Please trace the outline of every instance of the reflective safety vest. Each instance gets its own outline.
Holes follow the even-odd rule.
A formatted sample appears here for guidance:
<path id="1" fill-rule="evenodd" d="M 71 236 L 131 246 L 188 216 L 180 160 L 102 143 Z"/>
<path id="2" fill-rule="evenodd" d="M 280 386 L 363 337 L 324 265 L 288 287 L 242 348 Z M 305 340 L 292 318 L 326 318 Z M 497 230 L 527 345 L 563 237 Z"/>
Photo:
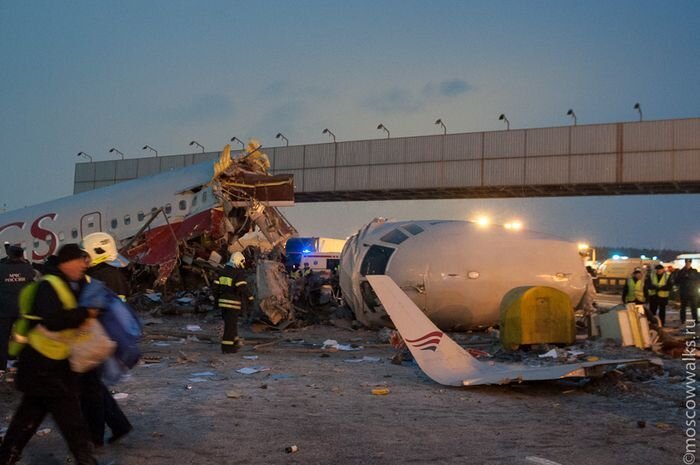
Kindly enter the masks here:
<path id="1" fill-rule="evenodd" d="M 31 313 L 40 282 L 45 281 L 49 282 L 62 304 L 64 310 L 72 310 L 77 308 L 77 300 L 66 282 L 57 276 L 48 274 L 44 276 L 37 282 L 30 283 L 21 292 L 19 298 L 20 316 L 13 326 L 13 336 L 8 353 L 16 357 L 27 343 L 40 353 L 48 358 L 55 360 L 63 360 L 69 357 L 71 349 L 71 343 L 77 338 L 77 329 L 69 329 L 57 332 L 51 332 L 38 324 L 31 328 L 32 322 L 40 322 L 41 318 Z"/>
<path id="2" fill-rule="evenodd" d="M 669 277 L 669 273 L 664 273 L 659 281 L 657 273 L 653 273 L 650 278 L 651 283 L 653 287 L 648 292 L 649 295 L 652 296 L 657 294 L 656 287 L 662 287 L 666 286 Z M 670 294 L 668 290 L 658 290 L 658 291 L 658 297 L 663 298 L 668 298 Z"/>
<path id="3" fill-rule="evenodd" d="M 229 309 L 239 311 L 242 309 L 242 303 L 241 298 L 244 297 L 240 288 L 247 285 L 247 281 L 238 277 L 239 273 L 234 273 L 234 277 L 223 275 L 221 276 L 213 283 L 219 286 L 219 296 L 217 300 L 217 307 L 224 309 Z M 248 300 L 253 301 L 253 296 L 248 296 Z M 237 277 L 239 280 L 235 281 L 233 280 Z"/>
<path id="4" fill-rule="evenodd" d="M 627 284 L 627 294 L 625 300 L 627 302 L 634 302 L 636 301 L 641 302 L 645 302 L 644 289 L 644 280 L 640 279 L 635 282 L 633 278 L 629 278 Z"/>

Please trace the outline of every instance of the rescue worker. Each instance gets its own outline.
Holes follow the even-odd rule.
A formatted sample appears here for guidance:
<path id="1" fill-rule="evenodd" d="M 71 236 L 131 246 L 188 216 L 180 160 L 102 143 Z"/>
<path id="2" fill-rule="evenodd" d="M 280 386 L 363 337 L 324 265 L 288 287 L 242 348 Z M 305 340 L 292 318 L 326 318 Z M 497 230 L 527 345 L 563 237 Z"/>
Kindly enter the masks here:
<path id="1" fill-rule="evenodd" d="M 19 356 L 16 386 L 24 395 L 12 419 L 0 449 L 0 465 L 12 465 L 18 462 L 23 449 L 35 433 L 47 413 L 51 414 L 78 465 L 97 465 L 89 440 L 89 434 L 80 411 L 78 392 L 77 374 L 71 371 L 68 359 L 70 352 L 70 342 L 75 338 L 76 330 L 88 317 L 97 315 L 95 311 L 77 306 L 78 296 L 86 282 L 85 275 L 87 268 L 84 252 L 75 244 L 67 244 L 60 248 L 57 255 L 47 265 L 46 272 L 37 285 L 30 290 L 34 295 L 32 307 L 21 309 L 22 315 L 15 326 L 15 340 L 21 343 L 26 342 Z"/>
<path id="2" fill-rule="evenodd" d="M 248 314 L 248 306 L 253 299 L 248 287 L 244 270 L 245 258 L 241 252 L 235 252 L 231 256 L 224 269 L 214 283 L 214 294 L 216 301 L 216 305 L 221 311 L 224 322 L 224 329 L 221 344 L 222 353 L 236 353 L 243 344 L 238 336 L 238 318 L 240 313 Z"/>
<path id="3" fill-rule="evenodd" d="M 648 293 L 643 276 L 642 269 L 636 268 L 626 282 L 622 292 L 622 299 L 624 304 L 633 303 L 637 305 L 643 305 L 647 300 Z"/>
<path id="4" fill-rule="evenodd" d="M 102 367 L 80 374 L 80 398 L 82 411 L 90 431 L 92 443 L 98 447 L 104 445 L 105 424 L 111 429 L 112 435 L 107 442 L 112 443 L 127 435 L 133 428 L 131 424 L 107 388 L 102 381 Z M 119 256 L 114 238 L 107 233 L 97 232 L 84 237 L 81 244 L 83 248 L 89 255 L 89 268 L 86 272 L 89 276 L 102 282 L 123 300 L 130 294 L 128 282 L 119 269 L 127 265 L 127 261 Z"/>
<path id="5" fill-rule="evenodd" d="M 4 375 L 7 368 L 8 354 L 8 345 L 12 327 L 19 314 L 19 308 L 18 299 L 20 291 L 26 284 L 33 281 L 35 277 L 35 273 L 31 265 L 23 258 L 24 250 L 18 246 L 5 245 L 7 257 L 0 261 L 0 380 Z"/>
<path id="6" fill-rule="evenodd" d="M 690 306 L 691 315 L 691 319 L 698 319 L 698 301 L 699 299 L 698 294 L 700 287 L 700 273 L 692 267 L 692 259 L 685 259 L 684 263 L 684 267 L 676 271 L 674 278 L 675 283 L 679 286 L 680 302 L 680 317 L 681 323 L 685 323 L 686 319 L 686 309 Z"/>
<path id="7" fill-rule="evenodd" d="M 656 264 L 654 272 L 647 277 L 646 287 L 648 291 L 649 303 L 649 311 L 655 319 L 658 310 L 658 315 L 662 326 L 665 326 L 666 307 L 668 303 L 671 288 L 673 284 L 670 275 L 661 264 Z"/>

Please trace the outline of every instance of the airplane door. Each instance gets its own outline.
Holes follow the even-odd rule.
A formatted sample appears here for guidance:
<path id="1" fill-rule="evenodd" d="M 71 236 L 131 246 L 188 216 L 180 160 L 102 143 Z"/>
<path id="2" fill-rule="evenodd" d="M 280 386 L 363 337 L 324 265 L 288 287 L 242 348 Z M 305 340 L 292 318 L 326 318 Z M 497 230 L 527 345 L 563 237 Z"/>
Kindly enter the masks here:
<path id="1" fill-rule="evenodd" d="M 81 219 L 81 238 L 92 233 L 101 231 L 101 214 L 98 212 L 94 212 L 83 215 Z"/>

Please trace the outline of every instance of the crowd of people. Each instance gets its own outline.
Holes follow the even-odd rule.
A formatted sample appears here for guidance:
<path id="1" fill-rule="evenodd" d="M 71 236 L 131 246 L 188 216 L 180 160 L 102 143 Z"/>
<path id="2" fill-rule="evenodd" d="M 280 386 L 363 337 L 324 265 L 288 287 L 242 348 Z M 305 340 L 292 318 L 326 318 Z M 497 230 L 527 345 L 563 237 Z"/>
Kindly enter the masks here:
<path id="1" fill-rule="evenodd" d="M 680 301 L 680 323 L 685 324 L 689 310 L 690 318 L 697 321 L 700 317 L 700 298 L 699 294 L 700 288 L 700 273 L 692 266 L 692 259 L 685 259 L 683 267 L 672 271 L 667 269 L 661 264 L 656 265 L 653 270 L 643 270 L 639 268 L 635 269 L 625 284 L 622 291 L 622 303 L 633 303 L 639 305 L 645 305 L 646 310 L 652 319 L 658 319 L 662 326 L 666 326 L 666 310 L 672 290 L 677 287 Z"/>

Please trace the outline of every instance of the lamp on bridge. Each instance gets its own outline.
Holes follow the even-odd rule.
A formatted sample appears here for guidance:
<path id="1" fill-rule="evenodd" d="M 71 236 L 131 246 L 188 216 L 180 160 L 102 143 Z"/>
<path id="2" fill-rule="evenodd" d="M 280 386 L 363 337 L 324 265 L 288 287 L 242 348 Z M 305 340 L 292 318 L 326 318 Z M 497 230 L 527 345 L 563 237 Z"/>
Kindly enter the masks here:
<path id="1" fill-rule="evenodd" d="M 78 157 L 82 156 L 88 159 L 91 163 L 93 160 L 92 156 L 82 151 L 77 154 Z"/>
<path id="2" fill-rule="evenodd" d="M 286 137 L 281 133 L 276 133 L 278 134 L 274 137 L 277 139 L 283 139 L 285 142 L 285 146 L 288 146 L 289 144 L 288 138 Z"/>
<path id="3" fill-rule="evenodd" d="M 336 137 L 334 133 L 327 128 L 325 128 L 322 132 L 322 134 L 329 134 L 332 138 L 334 143 L 336 143 Z"/>
<path id="4" fill-rule="evenodd" d="M 155 157 L 158 157 L 158 151 L 153 148 L 149 145 L 145 145 L 142 149 L 143 150 L 150 150 L 155 153 Z"/>
<path id="5" fill-rule="evenodd" d="M 504 121 L 506 121 L 505 122 L 507 126 L 507 130 L 510 130 L 510 123 L 508 119 L 505 115 L 506 114 L 500 114 L 499 118 L 497 119 Z"/>
<path id="6" fill-rule="evenodd" d="M 446 135 L 447 131 L 447 130 L 446 126 L 442 120 L 443 119 L 438 119 L 435 121 L 435 125 L 439 125 L 442 126 L 443 130 L 443 134 Z"/>
<path id="7" fill-rule="evenodd" d="M 234 136 L 229 140 L 232 142 L 237 142 L 241 144 L 242 148 L 245 148 L 245 143 L 241 140 Z"/>
<path id="8" fill-rule="evenodd" d="M 642 109 L 641 108 L 640 103 L 636 102 L 633 108 L 638 111 L 639 115 L 639 121 L 641 122 L 643 119 Z"/>
<path id="9" fill-rule="evenodd" d="M 205 148 L 201 144 L 194 140 L 193 140 L 188 144 L 191 146 L 198 146 L 201 150 L 203 154 L 205 152 Z"/>
<path id="10" fill-rule="evenodd" d="M 382 130 L 386 132 L 387 136 L 387 138 L 390 138 L 390 131 L 381 123 L 377 126 L 377 130 Z"/>
<path id="11" fill-rule="evenodd" d="M 578 125 L 577 124 L 577 118 L 575 113 L 573 109 L 569 109 L 567 113 L 568 116 L 572 116 L 574 122 L 574 126 Z"/>
<path id="12" fill-rule="evenodd" d="M 124 158 L 124 154 L 122 152 L 115 148 L 111 148 L 109 151 L 109 153 L 118 153 L 121 157 L 122 161 Z"/>

